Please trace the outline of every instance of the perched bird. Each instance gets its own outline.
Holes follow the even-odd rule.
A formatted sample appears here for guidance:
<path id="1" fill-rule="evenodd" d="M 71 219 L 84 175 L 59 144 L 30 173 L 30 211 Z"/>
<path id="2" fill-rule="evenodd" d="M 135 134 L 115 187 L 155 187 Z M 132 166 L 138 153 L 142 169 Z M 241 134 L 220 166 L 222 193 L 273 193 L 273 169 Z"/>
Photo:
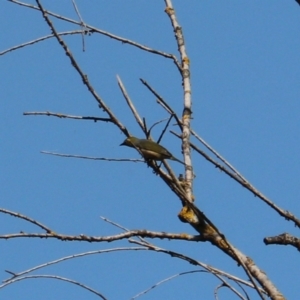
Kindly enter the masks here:
<path id="1" fill-rule="evenodd" d="M 166 159 L 168 159 L 173 160 L 185 165 L 185 163 L 178 159 L 173 156 L 167 149 L 160 145 L 150 140 L 146 139 L 139 139 L 135 137 L 131 136 L 131 137 L 126 138 L 122 144 L 119 145 L 122 146 L 126 146 L 130 147 L 135 148 L 140 151 L 145 159 L 151 159 L 159 161 Z"/>

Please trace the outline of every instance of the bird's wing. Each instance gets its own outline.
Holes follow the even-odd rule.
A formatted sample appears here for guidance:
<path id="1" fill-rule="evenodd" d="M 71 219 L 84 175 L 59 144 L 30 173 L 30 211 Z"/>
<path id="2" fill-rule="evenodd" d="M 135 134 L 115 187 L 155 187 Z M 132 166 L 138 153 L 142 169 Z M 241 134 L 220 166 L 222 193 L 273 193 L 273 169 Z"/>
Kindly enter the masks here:
<path id="1" fill-rule="evenodd" d="M 146 139 L 144 139 L 143 142 L 143 148 L 146 149 L 144 150 L 155 151 L 161 154 L 166 156 L 170 156 L 171 158 L 172 154 L 169 151 L 162 146 L 156 143 Z"/>

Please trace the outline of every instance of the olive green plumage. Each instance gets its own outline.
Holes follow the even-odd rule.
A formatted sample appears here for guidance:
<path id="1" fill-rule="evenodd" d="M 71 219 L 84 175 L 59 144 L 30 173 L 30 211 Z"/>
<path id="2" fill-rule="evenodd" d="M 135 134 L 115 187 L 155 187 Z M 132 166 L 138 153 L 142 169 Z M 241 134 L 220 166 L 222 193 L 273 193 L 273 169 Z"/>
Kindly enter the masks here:
<path id="1" fill-rule="evenodd" d="M 168 159 L 180 162 L 180 163 L 186 165 L 181 161 L 173 156 L 167 149 L 160 145 L 150 140 L 146 139 L 140 139 L 131 136 L 131 137 L 126 138 L 122 144 L 119 146 L 123 146 L 122 145 L 138 149 L 143 155 L 145 159 L 151 159 L 159 161 L 166 159 Z"/>

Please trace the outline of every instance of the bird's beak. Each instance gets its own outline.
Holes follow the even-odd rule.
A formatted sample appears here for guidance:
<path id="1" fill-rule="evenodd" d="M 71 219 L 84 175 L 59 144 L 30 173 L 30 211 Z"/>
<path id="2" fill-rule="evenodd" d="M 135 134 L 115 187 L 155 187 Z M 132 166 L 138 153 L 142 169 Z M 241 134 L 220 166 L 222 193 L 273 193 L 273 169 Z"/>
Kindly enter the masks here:
<path id="1" fill-rule="evenodd" d="M 124 140 L 120 145 L 121 146 L 129 146 L 130 148 L 130 144 L 131 144 L 128 139 L 128 138 Z"/>

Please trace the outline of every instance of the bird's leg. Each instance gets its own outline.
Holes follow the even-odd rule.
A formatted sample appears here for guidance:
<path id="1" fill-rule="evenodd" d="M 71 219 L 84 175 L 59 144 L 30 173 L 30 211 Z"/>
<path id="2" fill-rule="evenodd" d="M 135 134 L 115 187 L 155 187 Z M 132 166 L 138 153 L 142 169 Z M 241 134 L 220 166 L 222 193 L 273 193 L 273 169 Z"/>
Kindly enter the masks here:
<path id="1" fill-rule="evenodd" d="M 158 174 L 159 169 L 161 165 L 161 164 L 158 166 L 155 160 L 147 159 L 145 159 L 146 164 L 147 162 L 148 167 L 150 167 L 150 162 L 154 162 L 155 165 L 157 169 L 153 169 L 153 174 L 159 175 Z"/>
<path id="2" fill-rule="evenodd" d="M 149 166 L 150 168 L 150 164 L 151 160 L 149 159 L 144 158 L 148 168 Z"/>
<path id="3" fill-rule="evenodd" d="M 157 161 L 153 160 L 156 165 L 158 169 L 159 170 L 162 164 L 162 160 L 159 165 L 157 165 Z M 157 172 L 153 172 L 157 174 L 159 173 Z"/>

